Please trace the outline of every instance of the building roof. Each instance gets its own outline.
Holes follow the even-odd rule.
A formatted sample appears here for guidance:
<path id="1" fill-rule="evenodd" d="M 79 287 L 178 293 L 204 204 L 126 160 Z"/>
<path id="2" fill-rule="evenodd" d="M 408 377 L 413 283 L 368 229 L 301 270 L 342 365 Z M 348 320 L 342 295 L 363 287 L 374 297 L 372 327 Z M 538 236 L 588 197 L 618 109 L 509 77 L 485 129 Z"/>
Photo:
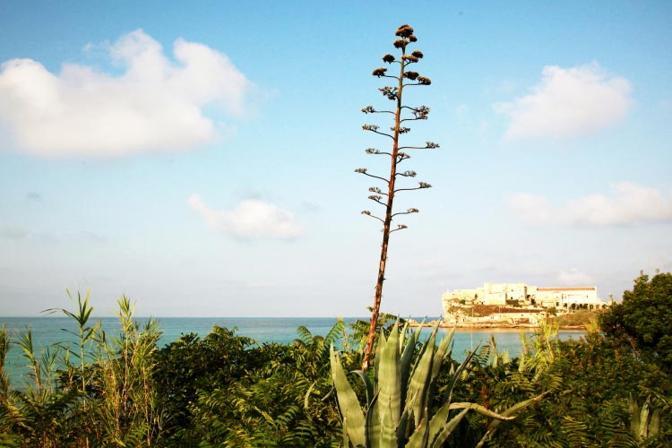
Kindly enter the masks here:
<path id="1" fill-rule="evenodd" d="M 596 290 L 596 287 L 538 287 L 537 290 L 540 291 L 591 291 Z"/>

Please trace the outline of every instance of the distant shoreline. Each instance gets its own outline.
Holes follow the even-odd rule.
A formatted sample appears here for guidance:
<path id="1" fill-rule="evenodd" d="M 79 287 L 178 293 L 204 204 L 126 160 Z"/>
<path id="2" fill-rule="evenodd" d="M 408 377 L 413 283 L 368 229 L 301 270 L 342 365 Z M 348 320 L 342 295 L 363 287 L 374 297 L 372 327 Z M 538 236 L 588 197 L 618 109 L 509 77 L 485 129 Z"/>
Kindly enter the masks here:
<path id="1" fill-rule="evenodd" d="M 453 329 L 462 331 L 467 330 L 475 332 L 508 332 L 535 331 L 541 327 L 534 325 L 501 325 L 485 325 L 481 324 L 473 325 L 466 325 L 464 324 L 454 325 L 442 323 L 437 326 L 443 329 Z M 584 325 L 572 325 L 570 326 L 560 326 L 558 330 L 563 331 L 586 332 Z M 409 323 L 409 327 L 424 327 L 431 328 L 436 324 L 426 323 Z"/>

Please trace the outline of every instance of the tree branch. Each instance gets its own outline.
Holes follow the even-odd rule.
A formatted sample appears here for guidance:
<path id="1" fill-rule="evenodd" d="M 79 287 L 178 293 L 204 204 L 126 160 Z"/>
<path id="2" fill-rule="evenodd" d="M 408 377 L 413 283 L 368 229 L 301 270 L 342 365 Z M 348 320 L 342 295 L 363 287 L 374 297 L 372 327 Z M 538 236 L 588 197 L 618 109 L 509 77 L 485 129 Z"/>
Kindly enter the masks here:
<path id="1" fill-rule="evenodd" d="M 363 124 L 362 127 L 363 130 L 390 137 L 391 139 L 395 139 L 392 135 L 378 131 L 379 127 L 378 125 L 368 124 Z"/>
<path id="2" fill-rule="evenodd" d="M 390 233 L 392 233 L 396 231 L 403 230 L 408 228 L 407 226 L 403 224 L 399 224 L 396 229 L 390 230 Z"/>
<path id="3" fill-rule="evenodd" d="M 371 155 L 385 155 L 392 156 L 392 154 L 388 152 L 381 151 L 375 148 L 368 148 L 364 151 L 368 154 Z"/>
<path id="4" fill-rule="evenodd" d="M 368 189 L 369 192 L 374 193 L 378 195 L 384 196 L 388 196 L 388 194 L 384 192 L 379 188 L 374 186 L 373 186 Z"/>
<path id="5" fill-rule="evenodd" d="M 394 140 L 394 137 L 391 135 L 383 132 L 377 131 L 370 131 L 372 132 L 381 135 L 386 136 Z"/>
<path id="6" fill-rule="evenodd" d="M 424 147 L 416 146 L 405 146 L 399 147 L 399 150 L 408 149 L 434 149 L 439 148 L 439 144 L 429 141 L 427 141 Z"/>
<path id="7" fill-rule="evenodd" d="M 402 191 L 411 191 L 423 189 L 431 188 L 431 185 L 427 183 L 423 182 L 420 182 L 418 187 L 411 188 L 407 188 L 395 189 L 394 192 L 396 193 Z"/>
<path id="8" fill-rule="evenodd" d="M 419 210 L 416 208 L 411 208 L 404 212 L 398 212 L 393 214 L 392 217 L 393 217 L 400 215 L 406 215 L 410 214 L 419 213 Z"/>
<path id="9" fill-rule="evenodd" d="M 407 154 L 402 152 L 399 152 L 397 155 L 397 165 L 406 160 L 411 158 L 412 157 Z"/>
<path id="10" fill-rule="evenodd" d="M 364 210 L 360 213 L 364 215 L 378 220 L 384 224 L 384 220 L 374 215 L 369 211 L 368 210 Z"/>
<path id="11" fill-rule="evenodd" d="M 368 175 L 367 176 L 381 180 L 387 183 L 389 183 L 389 180 L 383 177 L 375 175 L 372 175 L 368 173 L 361 173 L 366 175 Z"/>
<path id="12" fill-rule="evenodd" d="M 382 199 L 382 196 L 376 195 L 372 195 L 367 198 L 385 207 L 387 207 L 387 204 L 381 201 L 380 199 Z"/>
<path id="13" fill-rule="evenodd" d="M 410 177 L 414 177 L 418 174 L 414 171 L 410 170 L 407 170 L 403 172 L 398 172 L 394 175 L 397 176 Z"/>
<path id="14" fill-rule="evenodd" d="M 368 173 L 366 168 L 359 168 L 355 170 L 356 173 L 363 174 L 370 177 L 385 181 L 387 183 L 389 183 L 389 180 L 385 178 L 380 176 L 374 175 Z"/>
<path id="15" fill-rule="evenodd" d="M 422 76 L 418 76 L 417 78 L 418 82 L 416 83 L 407 83 L 403 84 L 404 87 L 409 86 L 419 85 L 426 86 L 431 85 L 431 80 L 428 78 Z"/>
<path id="16" fill-rule="evenodd" d="M 372 128 L 364 128 L 365 131 L 368 131 L 377 134 L 381 135 L 386 136 L 394 140 L 394 138 L 392 135 L 382 132 L 378 131 L 376 126 L 376 129 Z"/>

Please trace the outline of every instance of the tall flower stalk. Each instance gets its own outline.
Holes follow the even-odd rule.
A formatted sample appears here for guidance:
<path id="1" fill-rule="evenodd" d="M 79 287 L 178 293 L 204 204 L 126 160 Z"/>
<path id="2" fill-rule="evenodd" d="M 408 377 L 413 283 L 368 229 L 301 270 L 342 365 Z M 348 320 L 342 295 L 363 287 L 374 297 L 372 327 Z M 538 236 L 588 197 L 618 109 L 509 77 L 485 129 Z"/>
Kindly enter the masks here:
<path id="1" fill-rule="evenodd" d="M 398 75 L 387 74 L 389 68 L 383 67 L 375 69 L 371 75 L 381 78 L 393 79 L 393 85 L 387 85 L 379 89 L 383 96 L 394 104 L 393 110 L 379 110 L 371 106 L 363 107 L 362 112 L 366 114 L 387 114 L 393 116 L 393 125 L 390 129 L 391 133 L 381 130 L 380 126 L 373 124 L 363 124 L 362 130 L 390 138 L 392 142 L 390 151 L 382 151 L 376 148 L 366 148 L 366 154 L 387 156 L 390 161 L 389 176 L 370 174 L 366 168 L 357 168 L 355 172 L 368 176 L 382 183 L 382 188 L 374 185 L 368 189 L 371 194 L 368 198 L 385 209 L 382 217 L 369 210 L 361 211 L 364 215 L 380 221 L 383 226 L 383 233 L 371 320 L 363 357 L 362 369 L 367 369 L 371 361 L 376 335 L 376 329 L 379 316 L 386 270 L 389 241 L 391 233 L 408 228 L 405 224 L 398 224 L 392 229 L 392 224 L 396 217 L 420 212 L 417 208 L 410 208 L 404 211 L 395 212 L 393 207 L 396 193 L 430 188 L 431 184 L 420 182 L 415 186 L 406 186 L 397 184 L 403 178 L 414 178 L 417 172 L 410 170 L 400 170 L 398 165 L 411 158 L 409 151 L 439 148 L 438 144 L 428 141 L 424 145 L 408 146 L 400 146 L 400 135 L 409 133 L 411 129 L 405 125 L 410 121 L 427 120 L 430 109 L 426 106 L 408 106 L 403 103 L 404 89 L 411 86 L 427 86 L 431 84 L 431 80 L 408 68 L 418 63 L 424 56 L 421 51 L 408 48 L 418 40 L 411 25 L 401 25 L 396 32 L 397 38 L 393 44 L 400 54 L 399 59 L 391 54 L 387 54 L 381 59 L 390 66 L 397 64 L 399 70 Z"/>

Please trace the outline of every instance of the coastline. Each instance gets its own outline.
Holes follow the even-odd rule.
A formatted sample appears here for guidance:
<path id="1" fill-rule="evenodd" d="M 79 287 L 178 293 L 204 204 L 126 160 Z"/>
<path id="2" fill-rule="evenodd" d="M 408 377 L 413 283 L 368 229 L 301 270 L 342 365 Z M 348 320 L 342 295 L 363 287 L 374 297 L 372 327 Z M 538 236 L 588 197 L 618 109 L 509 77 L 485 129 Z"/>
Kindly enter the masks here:
<path id="1" fill-rule="evenodd" d="M 441 323 L 437 326 L 442 329 L 469 330 L 475 332 L 515 332 L 526 331 L 530 332 L 538 330 L 540 328 L 538 325 L 514 324 L 495 324 L 491 325 L 483 324 L 453 324 Z M 585 332 L 585 326 L 581 325 L 568 325 L 564 326 L 559 326 L 559 331 Z M 409 327 L 424 327 L 431 328 L 436 324 L 429 323 L 409 322 Z"/>

